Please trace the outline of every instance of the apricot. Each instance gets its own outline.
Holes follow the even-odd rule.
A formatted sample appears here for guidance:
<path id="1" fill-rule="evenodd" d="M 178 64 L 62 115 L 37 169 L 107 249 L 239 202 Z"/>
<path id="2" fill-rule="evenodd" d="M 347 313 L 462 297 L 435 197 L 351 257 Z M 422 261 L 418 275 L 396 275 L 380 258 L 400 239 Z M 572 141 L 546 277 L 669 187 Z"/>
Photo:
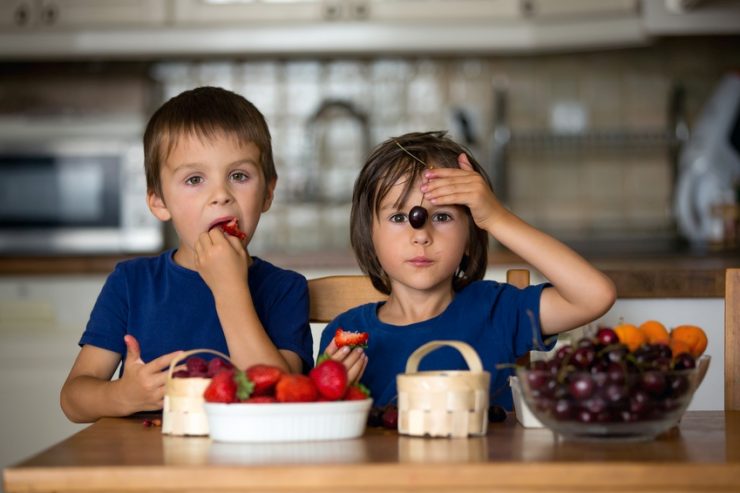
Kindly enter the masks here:
<path id="1" fill-rule="evenodd" d="M 617 325 L 613 329 L 619 338 L 620 342 L 626 345 L 630 351 L 634 351 L 643 344 L 647 343 L 647 338 L 644 332 L 634 325 L 625 323 Z"/>
<path id="2" fill-rule="evenodd" d="M 639 328 L 646 336 L 648 343 L 653 344 L 663 344 L 668 345 L 670 337 L 669 333 L 665 326 L 661 322 L 654 320 L 648 320 L 640 325 Z"/>
<path id="3" fill-rule="evenodd" d="M 670 337 L 671 341 L 680 341 L 688 346 L 688 352 L 695 358 L 697 358 L 703 354 L 706 349 L 708 341 L 706 334 L 700 327 L 693 325 L 681 325 L 674 328 L 670 333 Z"/>

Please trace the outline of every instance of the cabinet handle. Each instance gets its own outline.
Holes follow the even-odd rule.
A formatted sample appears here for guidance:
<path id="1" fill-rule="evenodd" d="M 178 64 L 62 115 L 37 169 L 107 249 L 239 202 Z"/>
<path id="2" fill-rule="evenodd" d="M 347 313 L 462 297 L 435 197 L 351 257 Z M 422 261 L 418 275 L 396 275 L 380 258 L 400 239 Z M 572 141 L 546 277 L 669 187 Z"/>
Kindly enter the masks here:
<path id="1" fill-rule="evenodd" d="M 341 17 L 342 13 L 342 9 L 341 5 L 337 2 L 327 2 L 324 6 L 324 17 L 328 20 L 337 20 Z"/>
<path id="2" fill-rule="evenodd" d="M 28 24 L 30 17 L 29 7 L 25 4 L 20 4 L 14 13 L 14 20 L 16 25 L 20 26 L 24 26 Z"/>
<path id="3" fill-rule="evenodd" d="M 369 16 L 369 7 L 366 2 L 358 2 L 354 4 L 353 12 L 355 19 L 367 19 Z"/>
<path id="4" fill-rule="evenodd" d="M 56 6 L 52 5 L 48 5 L 41 11 L 41 18 L 44 24 L 49 25 L 53 24 L 57 21 L 58 17 L 58 10 Z"/>

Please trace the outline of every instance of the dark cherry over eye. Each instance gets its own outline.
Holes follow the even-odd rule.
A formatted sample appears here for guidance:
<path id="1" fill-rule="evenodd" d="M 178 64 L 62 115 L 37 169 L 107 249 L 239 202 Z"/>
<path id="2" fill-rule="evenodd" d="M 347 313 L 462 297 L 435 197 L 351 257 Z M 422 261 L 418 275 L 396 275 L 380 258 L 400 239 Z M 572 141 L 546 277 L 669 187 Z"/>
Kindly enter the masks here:
<path id="1" fill-rule="evenodd" d="M 409 215 L 409 222 L 413 229 L 419 229 L 423 227 L 427 220 L 428 216 L 428 212 L 424 207 L 420 206 L 415 206 L 410 209 Z"/>

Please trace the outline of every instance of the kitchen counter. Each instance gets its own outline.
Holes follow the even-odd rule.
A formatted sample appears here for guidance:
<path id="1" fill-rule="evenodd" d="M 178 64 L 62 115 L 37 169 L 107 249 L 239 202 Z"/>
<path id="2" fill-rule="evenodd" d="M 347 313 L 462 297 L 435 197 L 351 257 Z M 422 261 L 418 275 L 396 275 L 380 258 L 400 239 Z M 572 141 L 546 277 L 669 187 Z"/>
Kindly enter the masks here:
<path id="1" fill-rule="evenodd" d="M 520 492 L 577 491 L 666 491 L 719 492 L 740 490 L 740 411 L 704 412 L 687 412 L 680 425 L 653 441 L 634 443 L 576 442 L 556 439 L 548 429 L 524 429 L 511 414 L 504 423 L 491 424 L 487 436 L 465 439 L 437 439 L 405 437 L 389 430 L 369 429 L 362 438 L 350 440 L 264 444 L 218 443 L 206 438 L 161 436 L 160 428 L 143 427 L 141 418 L 106 418 L 31 458 L 3 471 L 5 492 L 86 492 L 189 491 L 335 491 L 453 492 L 506 490 Z"/>
<path id="2" fill-rule="evenodd" d="M 586 254 L 587 258 L 606 273 L 616 283 L 619 298 L 720 298 L 724 296 L 724 270 L 730 267 L 740 267 L 740 251 L 702 255 L 683 253 L 648 254 Z M 0 276 L 37 275 L 69 275 L 106 274 L 112 271 L 116 263 L 132 256 L 112 256 L 47 257 L 0 257 Z M 270 254 L 263 257 L 278 265 L 300 271 L 308 269 L 335 270 L 357 269 L 355 259 L 350 251 L 298 254 Z M 519 257 L 506 250 L 493 250 L 489 257 L 489 268 L 526 266 Z"/>

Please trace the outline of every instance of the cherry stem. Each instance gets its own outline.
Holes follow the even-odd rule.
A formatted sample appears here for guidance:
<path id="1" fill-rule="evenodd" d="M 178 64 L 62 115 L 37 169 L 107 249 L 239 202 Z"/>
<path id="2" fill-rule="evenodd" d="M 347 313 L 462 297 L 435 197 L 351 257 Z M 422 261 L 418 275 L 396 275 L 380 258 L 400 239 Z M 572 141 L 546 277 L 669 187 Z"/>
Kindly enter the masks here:
<path id="1" fill-rule="evenodd" d="M 434 168 L 414 155 L 409 151 L 402 145 L 397 141 L 394 141 L 399 148 L 413 159 L 421 164 L 426 168 L 429 169 Z M 424 199 L 424 194 L 422 194 L 422 197 L 419 206 L 420 207 L 422 206 Z"/>

